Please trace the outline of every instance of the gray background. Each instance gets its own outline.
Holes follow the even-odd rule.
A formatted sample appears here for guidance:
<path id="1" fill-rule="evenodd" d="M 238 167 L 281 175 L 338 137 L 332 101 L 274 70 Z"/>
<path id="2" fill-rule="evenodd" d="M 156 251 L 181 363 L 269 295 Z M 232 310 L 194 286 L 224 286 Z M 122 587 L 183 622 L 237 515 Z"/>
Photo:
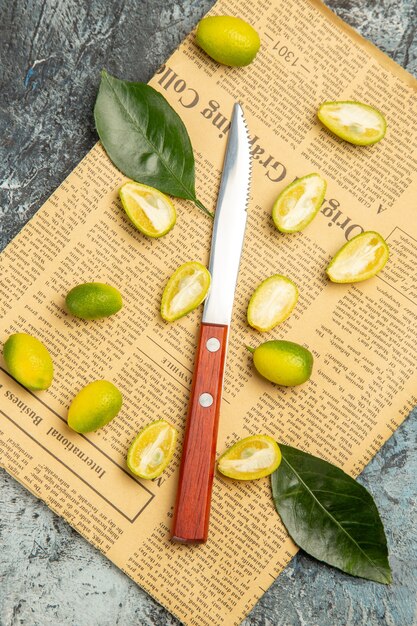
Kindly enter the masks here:
<path id="1" fill-rule="evenodd" d="M 214 2 L 207 0 L 2 0 L 0 7 L 0 71 L 1 75 L 0 164 L 0 248 L 10 241 L 97 140 L 93 122 L 92 110 L 99 82 L 99 71 L 103 66 L 117 76 L 146 82 Z M 54 626 L 162 626 L 180 624 L 65 523 L 1 470 L 0 475 L 0 626 Z M 360 479 L 373 494 L 386 527 L 394 582 L 388 587 L 345 575 L 299 553 L 243 623 L 247 626 L 410 626 L 417 623 L 415 594 L 416 548 L 414 540 L 416 458 L 411 455 L 416 442 L 416 422 L 410 417 L 364 471 Z M 417 2 L 410 0 L 330 0 L 328 5 L 409 71 L 417 75 Z"/>

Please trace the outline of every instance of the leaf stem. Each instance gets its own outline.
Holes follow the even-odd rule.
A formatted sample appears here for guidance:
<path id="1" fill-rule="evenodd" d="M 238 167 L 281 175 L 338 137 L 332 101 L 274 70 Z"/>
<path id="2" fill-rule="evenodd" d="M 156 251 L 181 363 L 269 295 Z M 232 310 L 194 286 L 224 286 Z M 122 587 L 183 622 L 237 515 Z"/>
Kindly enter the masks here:
<path id="1" fill-rule="evenodd" d="M 198 208 L 199 208 L 206 214 L 213 219 L 214 219 L 214 213 L 210 211 L 196 198 L 194 198 L 194 202 Z"/>
<path id="2" fill-rule="evenodd" d="M 246 349 L 253 354 L 255 352 L 255 348 L 250 347 L 252 346 L 245 345 Z"/>

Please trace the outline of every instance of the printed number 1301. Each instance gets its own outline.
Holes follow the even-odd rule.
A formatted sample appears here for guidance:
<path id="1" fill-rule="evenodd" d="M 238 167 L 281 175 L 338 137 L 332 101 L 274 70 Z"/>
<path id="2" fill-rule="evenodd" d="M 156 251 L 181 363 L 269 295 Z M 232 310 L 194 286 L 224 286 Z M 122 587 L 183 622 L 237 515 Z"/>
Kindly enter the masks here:
<path id="1" fill-rule="evenodd" d="M 295 55 L 295 53 L 290 50 L 286 45 L 282 45 L 282 42 L 278 41 L 272 48 L 277 51 L 279 56 L 285 61 L 293 66 L 298 65 L 299 57 Z"/>

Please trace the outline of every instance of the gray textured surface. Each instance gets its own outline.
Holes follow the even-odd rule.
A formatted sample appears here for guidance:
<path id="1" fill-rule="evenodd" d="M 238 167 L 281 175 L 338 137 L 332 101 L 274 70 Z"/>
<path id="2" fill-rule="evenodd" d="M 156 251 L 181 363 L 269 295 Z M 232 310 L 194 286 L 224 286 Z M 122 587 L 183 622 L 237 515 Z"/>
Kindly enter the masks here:
<path id="1" fill-rule="evenodd" d="M 102 65 L 117 75 L 145 82 L 211 5 L 212 0 L 15 0 L 3 0 L 0 6 L 1 42 L 0 49 L 1 95 L 0 248 L 13 237 L 96 141 L 92 111 Z M 46 507 L 4 473 L 0 471 L 0 626 L 53 626 L 164 626 L 179 623 Z M 386 528 L 395 583 L 388 587 L 349 577 L 299 554 L 244 621 L 245 626 L 411 626 L 417 623 L 415 596 L 416 587 L 415 502 L 416 459 L 413 455 L 417 432 L 415 420 L 409 418 L 364 471 L 361 480 L 374 495 Z M 332 0 L 328 6 L 417 76 L 417 2 L 409 0 Z"/>

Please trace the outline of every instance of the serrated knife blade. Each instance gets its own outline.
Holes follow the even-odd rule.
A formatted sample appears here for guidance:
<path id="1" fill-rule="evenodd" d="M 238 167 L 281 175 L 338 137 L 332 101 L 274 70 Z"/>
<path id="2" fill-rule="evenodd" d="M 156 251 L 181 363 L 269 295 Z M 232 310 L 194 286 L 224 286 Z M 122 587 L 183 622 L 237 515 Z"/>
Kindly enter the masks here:
<path id="1" fill-rule="evenodd" d="M 210 292 L 205 304 L 203 314 L 203 322 L 229 325 L 231 320 L 235 290 L 244 238 L 247 218 L 247 205 L 249 194 L 251 171 L 251 162 L 249 140 L 246 124 L 241 106 L 236 102 L 234 108 L 220 187 L 218 197 L 214 221 L 209 269 L 212 279 Z"/>

